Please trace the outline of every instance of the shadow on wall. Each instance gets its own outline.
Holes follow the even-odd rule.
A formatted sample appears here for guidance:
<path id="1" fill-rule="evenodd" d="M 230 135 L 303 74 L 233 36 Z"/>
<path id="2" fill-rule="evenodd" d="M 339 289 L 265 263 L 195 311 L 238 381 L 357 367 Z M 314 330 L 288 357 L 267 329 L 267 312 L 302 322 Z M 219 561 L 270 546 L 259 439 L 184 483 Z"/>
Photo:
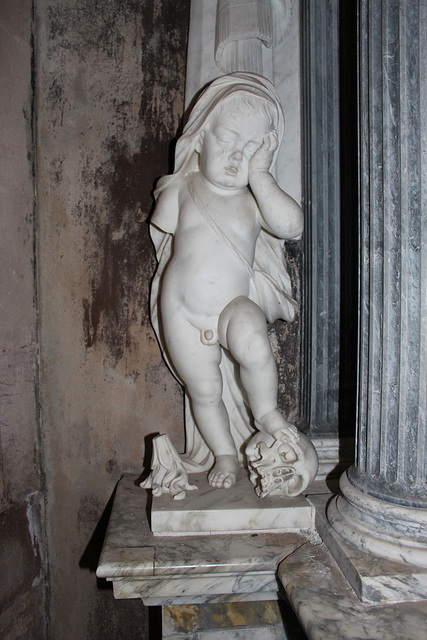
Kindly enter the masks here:
<path id="1" fill-rule="evenodd" d="M 113 585 L 105 579 L 96 577 L 98 593 L 105 595 L 102 606 L 109 611 L 107 616 L 97 616 L 97 637 L 118 637 L 122 640 L 133 640 L 135 626 L 139 621 L 140 637 L 152 640 L 162 640 L 162 622 L 161 607 L 149 607 L 147 616 L 147 609 L 140 599 L 122 600 L 115 600 L 112 593 Z M 97 568 L 110 518 L 118 483 L 117 483 L 79 561 L 79 568 L 88 569 L 90 573 L 95 573 Z M 133 621 L 130 627 L 129 634 L 123 627 L 123 620 L 127 618 Z M 106 625 L 104 636 L 101 628 L 104 623 Z M 113 629 L 117 625 L 116 633 Z"/>
<path id="2" fill-rule="evenodd" d="M 79 567 L 85 569 L 89 569 L 89 571 L 95 573 L 97 568 L 109 521 L 118 484 L 117 483 L 109 500 L 105 508 L 79 561 Z M 112 590 L 112 585 L 108 583 L 105 579 L 101 579 L 97 578 L 97 585 L 99 589 L 107 589 Z"/>

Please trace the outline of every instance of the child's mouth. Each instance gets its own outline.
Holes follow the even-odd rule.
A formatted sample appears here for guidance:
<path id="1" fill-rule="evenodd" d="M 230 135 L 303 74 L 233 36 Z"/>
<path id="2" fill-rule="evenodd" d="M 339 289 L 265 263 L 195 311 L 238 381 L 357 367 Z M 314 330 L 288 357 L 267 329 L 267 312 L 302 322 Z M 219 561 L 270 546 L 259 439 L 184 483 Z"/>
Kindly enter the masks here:
<path id="1" fill-rule="evenodd" d="M 228 166 L 226 167 L 225 168 L 225 173 L 228 175 L 232 176 L 236 176 L 238 172 L 238 168 L 233 166 Z"/>

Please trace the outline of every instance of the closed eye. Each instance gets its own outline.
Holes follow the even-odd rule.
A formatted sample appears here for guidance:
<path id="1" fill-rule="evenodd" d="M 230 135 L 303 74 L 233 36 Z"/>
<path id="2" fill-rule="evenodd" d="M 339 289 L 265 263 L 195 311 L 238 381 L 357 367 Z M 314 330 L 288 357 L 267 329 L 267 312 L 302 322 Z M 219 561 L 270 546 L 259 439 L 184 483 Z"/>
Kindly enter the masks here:
<path id="1" fill-rule="evenodd" d="M 219 137 L 217 135 L 217 140 L 224 144 L 231 144 L 232 142 L 231 140 L 227 140 Z"/>

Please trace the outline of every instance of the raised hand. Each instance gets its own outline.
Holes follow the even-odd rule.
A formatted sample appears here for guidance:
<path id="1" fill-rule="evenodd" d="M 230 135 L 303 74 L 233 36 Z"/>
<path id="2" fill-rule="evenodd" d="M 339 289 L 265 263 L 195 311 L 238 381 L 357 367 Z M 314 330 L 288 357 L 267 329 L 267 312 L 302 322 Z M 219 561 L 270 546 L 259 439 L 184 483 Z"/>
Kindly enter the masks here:
<path id="1" fill-rule="evenodd" d="M 268 172 L 271 166 L 274 154 L 278 146 L 278 137 L 276 131 L 271 131 L 265 134 L 261 145 L 254 153 L 249 162 L 249 182 L 251 178 L 251 174 L 258 172 Z"/>

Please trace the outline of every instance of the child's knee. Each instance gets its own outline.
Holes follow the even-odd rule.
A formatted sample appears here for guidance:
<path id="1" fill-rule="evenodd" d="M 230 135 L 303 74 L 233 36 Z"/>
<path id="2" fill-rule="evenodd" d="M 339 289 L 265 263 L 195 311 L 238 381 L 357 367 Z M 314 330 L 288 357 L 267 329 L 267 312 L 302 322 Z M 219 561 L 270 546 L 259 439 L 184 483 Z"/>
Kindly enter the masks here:
<path id="1" fill-rule="evenodd" d="M 236 346 L 235 353 L 236 353 L 235 357 L 243 367 L 261 369 L 268 365 L 273 358 L 271 348 L 268 339 L 268 337 L 259 331 L 256 331 L 250 335 L 247 335 L 242 341 L 241 336 L 237 337 L 235 342 Z"/>
<path id="2" fill-rule="evenodd" d="M 223 318 L 224 322 L 220 329 L 226 340 L 226 346 L 230 351 L 235 359 L 241 364 L 248 367 L 252 366 L 263 367 L 272 357 L 271 349 L 268 338 L 266 320 L 264 315 L 260 308 L 254 303 L 248 299 L 243 297 L 235 299 L 227 308 Z"/>
<path id="3" fill-rule="evenodd" d="M 221 400 L 222 394 L 222 382 L 220 379 L 210 378 L 208 379 L 200 379 L 196 380 L 191 383 L 186 385 L 187 391 L 192 401 L 204 405 L 216 404 Z"/>

